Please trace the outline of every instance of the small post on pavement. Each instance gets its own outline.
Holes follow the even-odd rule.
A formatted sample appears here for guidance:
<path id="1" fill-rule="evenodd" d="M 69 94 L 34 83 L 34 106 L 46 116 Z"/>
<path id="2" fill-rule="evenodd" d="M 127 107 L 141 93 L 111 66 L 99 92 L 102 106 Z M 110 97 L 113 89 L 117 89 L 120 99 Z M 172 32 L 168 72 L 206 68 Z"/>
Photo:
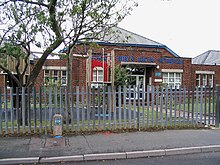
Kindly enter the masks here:
<path id="1" fill-rule="evenodd" d="M 54 125 L 53 128 L 53 135 L 56 136 L 62 136 L 62 132 L 63 130 L 62 129 L 63 119 L 62 115 L 58 114 L 55 114 L 53 118 Z"/>
<path id="2" fill-rule="evenodd" d="M 215 120 L 215 127 L 218 128 L 219 128 L 220 116 L 220 85 L 218 85 L 220 84 L 216 85 L 216 93 L 217 91 L 216 100 L 216 112 L 215 117 L 216 115 Z"/>

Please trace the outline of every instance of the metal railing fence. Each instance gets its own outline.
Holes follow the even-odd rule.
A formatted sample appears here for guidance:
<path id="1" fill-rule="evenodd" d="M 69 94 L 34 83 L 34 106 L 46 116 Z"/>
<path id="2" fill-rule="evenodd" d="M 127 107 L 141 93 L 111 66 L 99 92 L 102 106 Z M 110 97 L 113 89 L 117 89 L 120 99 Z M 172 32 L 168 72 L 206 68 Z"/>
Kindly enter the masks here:
<path id="1" fill-rule="evenodd" d="M 55 86 L 44 86 L 37 88 L 0 88 L 0 134 L 26 134 L 24 133 L 44 134 L 51 133 L 53 126 L 53 114 L 60 114 L 64 117 L 63 126 L 63 130 L 67 132 L 105 130 L 128 129 L 145 129 L 155 127 L 167 128 L 170 127 L 193 127 L 198 126 L 203 127 L 211 125 L 219 127 L 220 97 L 220 87 L 184 87 L 180 89 L 174 89 L 167 87 L 163 88 L 161 87 L 147 86 L 145 91 L 142 87 L 132 86 L 120 86 L 113 89 L 110 86 L 102 88 L 79 87 Z"/>

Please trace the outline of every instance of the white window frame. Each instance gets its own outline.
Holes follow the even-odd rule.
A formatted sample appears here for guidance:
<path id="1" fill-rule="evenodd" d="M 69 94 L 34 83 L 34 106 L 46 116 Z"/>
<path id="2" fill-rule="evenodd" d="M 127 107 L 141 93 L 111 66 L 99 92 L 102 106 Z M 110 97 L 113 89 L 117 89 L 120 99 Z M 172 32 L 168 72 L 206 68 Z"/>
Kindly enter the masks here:
<path id="1" fill-rule="evenodd" d="M 144 69 L 144 73 L 142 74 L 131 74 L 130 77 L 135 77 L 135 85 L 134 85 L 131 85 L 131 94 L 134 94 L 130 97 L 132 98 L 129 98 L 129 96 L 127 93 L 126 99 L 133 99 L 138 99 L 138 94 L 136 93 L 133 93 L 134 90 L 137 92 L 138 91 L 138 87 L 139 87 L 140 93 L 140 99 L 145 99 L 145 95 L 142 96 L 142 91 L 145 91 L 145 80 L 146 82 L 145 77 L 146 73 L 146 69 Z M 139 82 L 140 78 L 143 78 L 142 84 L 143 85 L 139 86 L 140 84 L 139 85 L 140 81 Z M 134 86 L 135 86 L 135 90 L 134 87 Z M 129 83 L 128 85 L 130 85 Z"/>
<path id="2" fill-rule="evenodd" d="M 203 74 L 202 77 L 202 86 L 205 86 L 203 87 L 207 86 L 207 81 L 208 77 L 207 74 Z"/>
<path id="3" fill-rule="evenodd" d="M 42 67 L 44 74 L 44 85 L 47 85 L 46 80 L 45 82 L 46 77 L 47 77 L 52 80 L 52 83 L 57 84 L 60 80 L 60 84 L 58 85 L 67 85 L 67 67 L 65 66 L 44 66 Z M 49 71 L 49 75 L 47 75 L 49 76 L 45 75 L 45 70 L 48 70 Z M 66 83 L 64 84 L 62 84 L 62 79 L 63 79 L 66 78 Z M 63 75 L 63 71 L 66 71 L 66 76 Z M 54 75 L 54 72 L 57 71 L 57 75 Z M 55 82 L 54 78 L 58 79 Z"/>
<path id="4" fill-rule="evenodd" d="M 61 70 L 61 85 L 67 85 L 67 72 L 68 71 L 64 70 Z M 66 75 L 63 75 L 63 72 L 65 71 L 66 73 Z M 63 79 L 65 79 L 65 83 L 63 83 Z"/>
<path id="5" fill-rule="evenodd" d="M 199 81 L 198 86 L 201 86 L 201 75 L 199 75 L 201 74 L 196 74 L 196 85 L 198 80 L 198 83 Z M 198 79 L 197 76 L 197 75 L 198 75 Z"/>
<path id="6" fill-rule="evenodd" d="M 208 81 L 209 81 L 209 84 L 208 84 L 210 87 L 213 87 L 213 83 L 214 83 L 214 75 L 212 74 L 212 75 L 208 75 Z M 209 76 L 211 76 L 211 79 L 210 78 Z M 210 80 L 212 80 L 210 81 Z M 211 82 L 211 83 L 210 82 Z"/>
<path id="7" fill-rule="evenodd" d="M 133 94 L 133 98 L 132 96 L 130 99 L 138 99 L 138 95 L 137 90 L 138 92 L 138 86 L 139 88 L 140 94 L 142 95 L 142 91 L 145 91 L 145 76 L 143 75 L 131 75 L 131 77 L 135 77 L 136 81 L 135 79 L 135 85 L 136 83 L 135 88 L 136 93 L 133 93 L 134 91 L 134 86 L 131 86 L 131 90 L 132 94 Z M 141 87 L 139 83 L 141 82 L 140 81 L 139 82 L 140 78 L 143 78 L 142 85 Z M 143 95 L 144 96 L 140 96 L 140 99 L 142 99 L 146 97 Z M 128 99 L 130 98 L 127 96 L 126 99 Z"/>
<path id="8" fill-rule="evenodd" d="M 101 67 L 94 67 L 93 70 L 93 80 L 92 78 L 93 82 L 104 82 L 104 76 L 103 72 L 104 74 L 104 69 Z"/>
<path id="9" fill-rule="evenodd" d="M 48 78 L 48 82 L 50 78 L 50 70 L 46 69 L 44 71 L 44 84 L 47 84 L 46 78 Z M 45 72 L 48 71 L 49 73 L 47 76 Z"/>
<path id="10" fill-rule="evenodd" d="M 177 89 L 179 89 L 182 83 L 182 73 L 180 72 L 163 72 L 162 74 L 163 84 L 167 84 L 167 85 L 172 87 L 173 88 L 177 87 Z M 164 74 L 167 74 L 167 77 L 164 77 Z M 169 81 L 171 80 L 172 77 L 173 80 L 174 81 Z M 172 76 L 171 78 L 171 74 L 173 74 L 173 78 Z M 177 74 L 181 75 L 177 77 Z M 166 83 L 165 80 L 165 79 L 167 79 Z M 179 81 L 176 80 L 179 79 Z"/>
<path id="11" fill-rule="evenodd" d="M 52 73 L 52 78 L 54 83 L 57 83 L 59 80 L 59 70 L 53 70 Z M 57 75 L 53 74 L 56 72 L 54 71 L 57 71 Z M 56 77 L 56 81 L 55 79 Z"/>

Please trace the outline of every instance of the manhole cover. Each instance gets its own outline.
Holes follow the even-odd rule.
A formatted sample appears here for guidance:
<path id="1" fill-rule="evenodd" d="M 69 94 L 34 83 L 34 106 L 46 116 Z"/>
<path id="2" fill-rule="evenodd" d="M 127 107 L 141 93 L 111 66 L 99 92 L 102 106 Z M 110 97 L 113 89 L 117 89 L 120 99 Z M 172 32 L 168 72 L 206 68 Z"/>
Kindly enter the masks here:
<path id="1" fill-rule="evenodd" d="M 46 149 L 48 147 L 65 147 L 65 138 L 47 138 L 46 141 L 45 145 Z"/>

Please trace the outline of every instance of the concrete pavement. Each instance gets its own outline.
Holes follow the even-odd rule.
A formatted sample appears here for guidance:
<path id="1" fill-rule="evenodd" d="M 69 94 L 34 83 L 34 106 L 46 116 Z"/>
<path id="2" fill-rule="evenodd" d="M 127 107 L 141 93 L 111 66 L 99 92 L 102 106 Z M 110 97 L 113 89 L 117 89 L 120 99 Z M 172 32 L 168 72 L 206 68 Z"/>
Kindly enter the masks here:
<path id="1" fill-rule="evenodd" d="M 116 134 L 116 133 L 105 132 L 92 135 L 65 136 L 61 138 L 54 138 L 50 136 L 12 137 L 0 137 L 0 164 L 27 163 L 52 162 L 69 161 L 99 160 L 102 159 L 119 159 L 140 157 L 159 156 L 193 153 L 212 152 L 220 151 L 220 130 L 207 130 L 169 130 L 154 132 L 143 132 L 121 133 Z"/>

